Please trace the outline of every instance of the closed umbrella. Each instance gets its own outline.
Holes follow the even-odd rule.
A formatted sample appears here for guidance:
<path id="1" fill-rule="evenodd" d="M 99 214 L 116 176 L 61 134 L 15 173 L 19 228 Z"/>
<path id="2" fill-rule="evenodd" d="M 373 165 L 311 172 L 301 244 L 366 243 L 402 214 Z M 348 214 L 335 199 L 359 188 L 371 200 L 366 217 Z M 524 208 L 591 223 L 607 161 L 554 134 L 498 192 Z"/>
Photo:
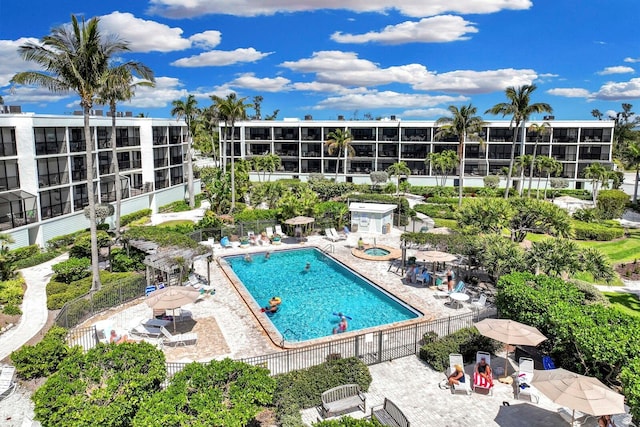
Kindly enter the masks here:
<path id="1" fill-rule="evenodd" d="M 199 291 L 190 287 L 171 286 L 159 290 L 153 291 L 146 300 L 147 305 L 156 310 L 175 310 L 187 304 L 195 302 L 200 295 Z M 174 331 L 175 329 L 175 316 L 173 316 Z"/>
<path id="2" fill-rule="evenodd" d="M 482 335 L 504 343 L 508 345 L 520 345 L 535 346 L 547 339 L 539 330 L 534 327 L 530 326 L 508 319 L 498 319 L 488 318 L 476 323 L 475 326 Z M 507 357 L 505 357 L 505 377 L 507 374 Z"/>
<path id="3" fill-rule="evenodd" d="M 532 384 L 555 403 L 573 410 L 572 417 L 572 426 L 575 416 L 575 410 L 594 416 L 598 416 L 625 413 L 624 396 L 613 391 L 597 379 L 579 374 L 561 368 L 550 370 L 534 371 Z"/>

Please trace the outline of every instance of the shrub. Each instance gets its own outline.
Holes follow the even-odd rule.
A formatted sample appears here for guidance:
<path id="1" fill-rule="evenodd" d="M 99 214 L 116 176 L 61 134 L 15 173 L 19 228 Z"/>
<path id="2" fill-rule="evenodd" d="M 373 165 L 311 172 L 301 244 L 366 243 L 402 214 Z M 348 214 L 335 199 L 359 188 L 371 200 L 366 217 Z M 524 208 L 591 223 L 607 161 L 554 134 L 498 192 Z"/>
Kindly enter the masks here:
<path id="1" fill-rule="evenodd" d="M 490 175 L 483 177 L 483 182 L 485 187 L 491 189 L 497 189 L 499 185 L 500 181 L 500 177 L 497 175 Z"/>
<path id="2" fill-rule="evenodd" d="M 575 240 L 586 240 L 605 241 L 609 241 L 620 238 L 624 236 L 624 229 L 618 225 L 603 225 L 595 223 L 586 223 L 579 221 L 572 221 L 572 226 Z"/>
<path id="3" fill-rule="evenodd" d="M 620 218 L 626 209 L 626 205 L 629 201 L 629 196 L 621 190 L 602 190 L 598 192 L 597 201 L 597 207 L 600 212 L 600 217 L 603 219 L 611 219 Z"/>
<path id="4" fill-rule="evenodd" d="M 584 303 L 596 303 L 600 304 L 604 306 L 609 306 L 610 302 L 608 298 L 601 293 L 593 284 L 588 282 L 576 279 L 572 279 L 568 282 L 572 284 L 584 295 Z"/>
<path id="5" fill-rule="evenodd" d="M 598 221 L 600 218 L 600 211 L 596 208 L 585 208 L 583 209 L 579 209 L 575 211 L 572 215 L 573 219 L 584 222 L 589 223 Z"/>
<path id="6" fill-rule="evenodd" d="M 0 282 L 0 304 L 21 305 L 24 293 L 24 280 L 22 277 L 18 277 L 18 278 L 10 280 Z"/>
<path id="7" fill-rule="evenodd" d="M 68 247 L 73 244 L 76 238 L 81 234 L 86 233 L 83 231 L 77 231 L 77 232 L 55 237 L 49 240 L 46 244 L 48 249 L 63 249 Z"/>
<path id="8" fill-rule="evenodd" d="M 341 385 L 351 383 L 358 383 L 363 391 L 367 391 L 372 380 L 367 366 L 360 360 L 356 358 L 347 358 L 328 361 L 320 365 L 303 370 L 294 371 L 286 374 L 276 376 L 277 384 L 274 400 L 282 426 L 302 425 L 299 410 L 321 404 L 321 394 L 328 389 Z"/>
<path id="9" fill-rule="evenodd" d="M 73 245 L 69 253 L 70 257 L 79 258 L 91 258 L 91 236 L 89 232 L 84 232 L 75 238 Z M 98 248 L 108 246 L 111 241 L 111 239 L 108 234 L 104 231 L 97 231 Z"/>
<path id="10" fill-rule="evenodd" d="M 468 360 L 474 360 L 477 351 L 486 351 L 493 353 L 499 349 L 502 344 L 481 335 L 474 326 L 473 328 L 465 328 L 447 336 L 435 339 L 429 334 L 425 334 L 424 340 L 425 344 L 420 348 L 419 357 L 430 365 L 437 371 L 445 371 L 449 366 L 449 355 L 452 353 L 459 353 L 463 355 L 463 359 Z"/>
<path id="11" fill-rule="evenodd" d="M 116 248 L 111 251 L 111 256 L 110 263 L 112 272 L 116 272 L 143 271 L 145 268 L 143 261 L 145 257 L 144 253 L 131 248 L 129 252 L 128 256 L 126 250 L 120 248 Z"/>
<path id="12" fill-rule="evenodd" d="M 190 210 L 190 208 L 188 202 L 184 200 L 180 200 L 164 205 L 158 208 L 158 212 L 160 213 L 177 212 L 181 212 Z"/>
<path id="13" fill-rule="evenodd" d="M 455 219 L 455 214 L 457 203 L 456 205 L 450 204 L 442 204 L 428 203 L 426 204 L 419 204 L 414 207 L 414 210 L 421 213 L 426 215 L 432 218 Z"/>
<path id="14" fill-rule="evenodd" d="M 9 260 L 14 263 L 21 260 L 34 256 L 40 253 L 40 247 L 36 244 L 18 248 L 10 251 L 8 255 Z"/>
<path id="15" fill-rule="evenodd" d="M 121 226 L 125 226 L 130 224 L 132 222 L 149 216 L 153 213 L 151 209 L 144 209 L 125 215 L 121 215 L 120 220 Z"/>
<path id="16" fill-rule="evenodd" d="M 17 269 L 21 269 L 30 267 L 41 264 L 50 260 L 60 255 L 61 253 L 60 251 L 52 249 L 45 252 L 41 252 L 28 258 L 22 259 L 14 263 L 14 267 Z"/>
<path id="17" fill-rule="evenodd" d="M 22 312 L 19 306 L 11 303 L 4 306 L 2 312 L 7 315 L 12 316 L 16 315 L 20 315 L 23 313 Z"/>
<path id="18" fill-rule="evenodd" d="M 640 358 L 636 357 L 626 366 L 622 370 L 620 376 L 623 388 L 623 393 L 626 398 L 626 402 L 630 407 L 630 411 L 635 422 L 640 421 Z"/>
<path id="19" fill-rule="evenodd" d="M 35 378 L 47 377 L 57 371 L 59 364 L 70 354 L 70 348 L 65 344 L 66 330 L 63 328 L 55 326 L 48 331 L 40 342 L 33 346 L 26 345 L 11 353 L 10 357 L 20 377 L 27 380 Z"/>
<path id="20" fill-rule="evenodd" d="M 91 264 L 91 260 L 87 258 L 68 258 L 70 259 L 54 265 L 51 267 L 56 275 L 56 281 L 61 281 L 67 284 L 81 279 L 90 275 L 90 271 L 88 270 Z"/>
<path id="21" fill-rule="evenodd" d="M 273 209 L 246 209 L 234 215 L 234 222 L 236 223 L 257 221 L 264 220 L 273 220 L 277 218 L 277 210 Z"/>

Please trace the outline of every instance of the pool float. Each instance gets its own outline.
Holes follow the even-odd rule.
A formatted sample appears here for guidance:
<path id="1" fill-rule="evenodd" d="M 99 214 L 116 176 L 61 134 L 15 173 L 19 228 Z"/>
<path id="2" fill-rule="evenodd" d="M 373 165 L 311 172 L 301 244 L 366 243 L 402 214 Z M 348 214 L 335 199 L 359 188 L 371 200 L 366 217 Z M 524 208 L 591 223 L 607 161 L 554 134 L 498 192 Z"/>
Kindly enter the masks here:
<path id="1" fill-rule="evenodd" d="M 352 317 L 349 316 L 339 312 L 334 312 L 333 315 L 340 317 L 344 316 L 346 318 L 350 320 L 353 320 Z"/>
<path id="2" fill-rule="evenodd" d="M 261 308 L 261 312 L 273 313 L 277 312 L 282 301 L 280 297 L 272 297 L 269 301 L 269 305 L 270 306 Z"/>
<path id="3" fill-rule="evenodd" d="M 273 297 L 269 302 L 270 305 L 277 305 L 281 304 L 282 301 L 280 297 Z"/>

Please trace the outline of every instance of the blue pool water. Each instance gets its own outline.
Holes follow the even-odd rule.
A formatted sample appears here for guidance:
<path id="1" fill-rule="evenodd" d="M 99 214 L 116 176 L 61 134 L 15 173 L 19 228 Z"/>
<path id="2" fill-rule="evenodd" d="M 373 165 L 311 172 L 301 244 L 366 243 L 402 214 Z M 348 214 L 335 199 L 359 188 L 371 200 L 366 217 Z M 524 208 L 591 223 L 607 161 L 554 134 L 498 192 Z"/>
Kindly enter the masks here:
<path id="1" fill-rule="evenodd" d="M 268 317 L 288 342 L 303 341 L 331 335 L 334 327 L 338 325 L 340 318 L 333 314 L 341 312 L 348 316 L 348 331 L 358 330 L 419 317 L 421 314 L 400 302 L 361 276 L 314 248 L 273 252 L 267 260 L 264 253 L 252 254 L 252 261 L 247 262 L 243 255 L 224 257 L 237 276 L 260 306 L 267 306 L 271 297 L 276 296 L 281 298 L 282 302 L 279 311 Z M 307 263 L 311 266 L 309 270 L 304 270 Z"/>

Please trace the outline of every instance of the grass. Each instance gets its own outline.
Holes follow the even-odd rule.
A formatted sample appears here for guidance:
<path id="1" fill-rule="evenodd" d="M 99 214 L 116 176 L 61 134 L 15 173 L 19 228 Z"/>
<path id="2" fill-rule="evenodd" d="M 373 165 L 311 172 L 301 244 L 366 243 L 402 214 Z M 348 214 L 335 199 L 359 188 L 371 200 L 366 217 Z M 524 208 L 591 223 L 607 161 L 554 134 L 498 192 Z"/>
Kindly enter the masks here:
<path id="1" fill-rule="evenodd" d="M 580 272 L 573 275 L 572 278 L 595 284 L 599 284 L 611 286 L 624 286 L 624 282 L 620 277 L 616 275 L 613 280 L 609 283 L 603 283 L 594 279 L 592 274 L 587 272 Z"/>
<path id="2" fill-rule="evenodd" d="M 637 295 L 632 293 L 612 292 L 602 292 L 609 300 L 612 306 L 616 307 L 625 313 L 631 315 L 636 316 L 640 316 L 640 300 Z"/>
<path id="3" fill-rule="evenodd" d="M 433 218 L 436 227 L 445 227 L 449 228 L 453 230 L 457 230 L 458 228 L 458 224 L 456 220 L 450 219 Z"/>
<path id="4" fill-rule="evenodd" d="M 193 224 L 193 221 L 189 220 L 171 220 L 159 224 L 156 226 L 161 227 L 171 227 L 180 225 Z"/>
<path id="5" fill-rule="evenodd" d="M 612 241 L 605 242 L 589 241 L 575 241 L 579 246 L 585 248 L 594 248 L 598 249 L 606 255 L 613 264 L 617 264 L 623 262 L 630 262 L 640 258 L 640 230 L 630 230 L 629 237 Z"/>

